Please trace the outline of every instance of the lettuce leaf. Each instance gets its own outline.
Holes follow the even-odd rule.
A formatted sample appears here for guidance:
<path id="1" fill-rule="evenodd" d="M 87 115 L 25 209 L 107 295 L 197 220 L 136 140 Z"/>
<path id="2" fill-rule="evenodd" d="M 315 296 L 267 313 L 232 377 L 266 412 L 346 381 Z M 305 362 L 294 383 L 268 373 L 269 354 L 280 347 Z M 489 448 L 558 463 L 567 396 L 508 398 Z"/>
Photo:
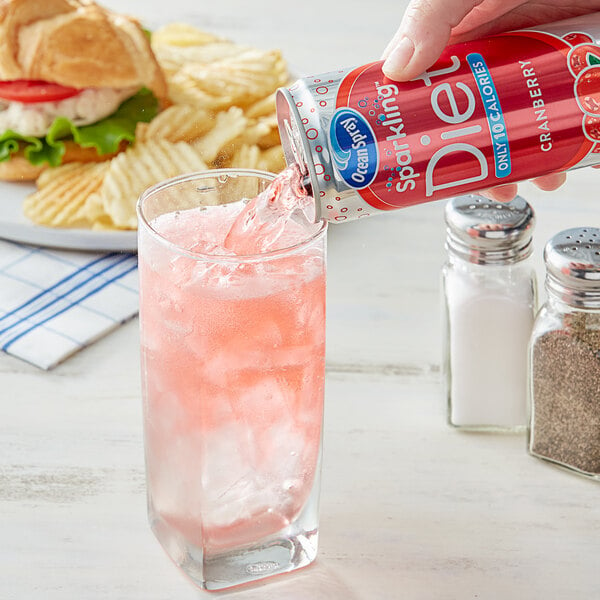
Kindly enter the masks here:
<path id="1" fill-rule="evenodd" d="M 24 156 L 35 166 L 47 163 L 51 166 L 60 166 L 65 151 L 64 140 L 71 139 L 81 146 L 87 148 L 92 147 L 96 149 L 99 155 L 109 154 L 117 151 L 122 141 L 134 142 L 135 138 L 135 130 L 137 122 L 150 122 L 158 112 L 158 101 L 150 90 L 143 88 L 134 96 L 124 101 L 114 113 L 93 124 L 82 126 L 76 126 L 69 119 L 62 117 L 55 118 L 45 138 L 25 136 L 10 130 L 0 133 L 0 162 L 7 160 L 21 148 L 24 152 Z"/>

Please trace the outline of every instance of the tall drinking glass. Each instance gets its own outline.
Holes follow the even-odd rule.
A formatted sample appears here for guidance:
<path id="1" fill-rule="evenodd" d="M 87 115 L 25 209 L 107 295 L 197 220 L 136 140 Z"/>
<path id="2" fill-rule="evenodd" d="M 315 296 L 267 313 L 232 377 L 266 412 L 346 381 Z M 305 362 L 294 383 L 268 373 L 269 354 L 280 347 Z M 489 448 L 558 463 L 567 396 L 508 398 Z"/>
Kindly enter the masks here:
<path id="1" fill-rule="evenodd" d="M 239 256 L 212 253 L 205 243 L 198 252 L 193 239 L 205 236 L 191 216 L 199 210 L 218 217 L 205 226 L 216 230 L 219 226 L 218 212 L 227 208 L 221 205 L 255 196 L 270 184 L 273 174 L 247 170 L 216 170 L 171 179 L 146 191 L 138 202 L 141 346 L 145 450 L 149 520 L 154 533 L 170 557 L 195 582 L 205 589 L 217 590 L 286 572 L 312 563 L 317 551 L 321 445 L 324 387 L 326 222 L 306 227 L 306 235 L 294 245 L 261 254 Z"/>

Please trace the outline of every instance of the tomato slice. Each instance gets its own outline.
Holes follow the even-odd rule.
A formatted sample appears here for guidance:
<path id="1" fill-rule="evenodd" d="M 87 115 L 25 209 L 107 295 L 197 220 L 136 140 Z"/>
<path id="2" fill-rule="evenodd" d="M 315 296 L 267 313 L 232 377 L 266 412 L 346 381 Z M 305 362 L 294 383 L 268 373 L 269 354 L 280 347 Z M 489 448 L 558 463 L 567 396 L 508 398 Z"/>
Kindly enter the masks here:
<path id="1" fill-rule="evenodd" d="M 37 80 L 13 80 L 9 81 L 0 81 L 0 98 L 11 101 L 15 101 L 23 103 L 34 103 L 56 101 L 62 100 L 79 94 L 82 90 L 65 86 L 55 83 Z"/>

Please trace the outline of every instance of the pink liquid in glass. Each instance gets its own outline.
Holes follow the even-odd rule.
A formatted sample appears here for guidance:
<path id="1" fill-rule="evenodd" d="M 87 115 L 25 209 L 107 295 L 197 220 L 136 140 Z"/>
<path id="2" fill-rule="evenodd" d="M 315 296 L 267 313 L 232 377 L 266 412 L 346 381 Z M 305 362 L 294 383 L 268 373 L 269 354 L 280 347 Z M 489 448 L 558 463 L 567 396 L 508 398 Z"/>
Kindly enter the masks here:
<path id="1" fill-rule="evenodd" d="M 313 483 L 318 474 L 323 403 L 325 328 L 325 277 L 323 225 L 309 222 L 303 214 L 311 200 L 300 193 L 296 174 L 288 172 L 279 177 L 276 185 L 252 201 L 171 212 L 158 216 L 150 224 L 155 233 L 142 228 L 139 243 L 141 290 L 140 306 L 147 473 L 151 517 L 177 533 L 186 545 L 214 551 L 253 543 L 285 528 L 304 512 L 316 513 Z"/>

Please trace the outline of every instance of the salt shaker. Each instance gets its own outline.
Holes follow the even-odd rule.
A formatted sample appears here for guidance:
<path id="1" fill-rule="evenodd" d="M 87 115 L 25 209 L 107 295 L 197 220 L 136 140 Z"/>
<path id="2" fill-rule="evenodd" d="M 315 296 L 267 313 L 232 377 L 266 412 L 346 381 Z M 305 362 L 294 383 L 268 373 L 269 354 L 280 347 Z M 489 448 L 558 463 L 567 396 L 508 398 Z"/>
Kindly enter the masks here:
<path id="1" fill-rule="evenodd" d="M 525 431 L 528 423 L 527 396 L 527 348 L 535 315 L 537 291 L 535 272 L 530 260 L 534 219 L 534 209 L 520 196 L 510 202 L 500 203 L 481 196 L 469 195 L 451 199 L 446 205 L 445 216 L 447 231 L 447 258 L 442 274 L 445 322 L 444 365 L 449 423 L 458 428 L 495 431 Z"/>
<path id="2" fill-rule="evenodd" d="M 594 479 L 600 480 L 600 228 L 583 227 L 565 230 L 553 237 L 547 244 L 544 251 L 547 299 L 536 319 L 531 339 L 530 369 L 531 418 L 529 433 L 529 450 L 532 455 L 552 462 Z"/>

